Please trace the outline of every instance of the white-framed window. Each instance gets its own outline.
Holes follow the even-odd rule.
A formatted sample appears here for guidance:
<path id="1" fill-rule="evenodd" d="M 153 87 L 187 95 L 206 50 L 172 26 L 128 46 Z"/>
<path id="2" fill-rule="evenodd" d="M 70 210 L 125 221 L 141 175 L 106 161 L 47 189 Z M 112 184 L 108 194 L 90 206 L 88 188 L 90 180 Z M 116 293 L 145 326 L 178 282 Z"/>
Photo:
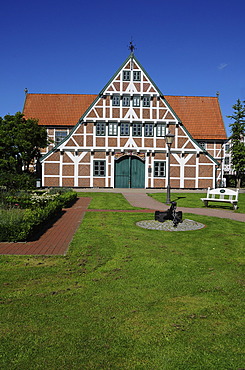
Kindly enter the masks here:
<path id="1" fill-rule="evenodd" d="M 130 132 L 130 124 L 128 123 L 121 123 L 120 128 L 120 132 L 121 136 L 128 136 Z"/>
<path id="2" fill-rule="evenodd" d="M 99 136 L 105 136 L 106 129 L 106 125 L 105 122 L 97 122 L 96 125 L 96 135 Z"/>
<path id="3" fill-rule="evenodd" d="M 105 177 L 106 173 L 105 167 L 106 163 L 105 160 L 94 160 L 94 161 L 93 165 L 94 163 L 93 172 L 94 176 L 99 177 Z"/>
<path id="4" fill-rule="evenodd" d="M 154 177 L 165 177 L 166 175 L 166 162 L 164 161 L 155 161 L 154 164 Z"/>
<path id="5" fill-rule="evenodd" d="M 55 145 L 59 144 L 60 142 L 64 140 L 68 133 L 68 131 L 64 129 L 62 130 L 63 129 L 58 129 L 56 130 L 55 128 Z"/>
<path id="6" fill-rule="evenodd" d="M 133 106 L 135 107 L 139 107 L 140 105 L 140 96 L 135 95 L 134 97 L 133 95 Z"/>
<path id="7" fill-rule="evenodd" d="M 109 122 L 108 127 L 108 135 L 111 136 L 117 136 L 118 128 L 118 127 L 117 123 L 111 122 Z"/>
<path id="8" fill-rule="evenodd" d="M 131 71 L 125 70 L 123 72 L 123 81 L 130 81 L 130 77 Z"/>
<path id="9" fill-rule="evenodd" d="M 123 106 L 130 106 L 130 96 L 123 96 L 122 103 Z"/>
<path id="10" fill-rule="evenodd" d="M 164 137 L 166 133 L 166 124 L 164 123 L 158 123 L 156 127 L 156 135 L 159 137 Z"/>
<path id="11" fill-rule="evenodd" d="M 150 96 L 143 96 L 143 107 L 149 107 L 150 105 Z"/>
<path id="12" fill-rule="evenodd" d="M 206 149 L 206 142 L 202 141 L 203 142 L 199 142 L 200 147 L 204 149 L 205 151 Z"/>
<path id="13" fill-rule="evenodd" d="M 140 81 L 141 79 L 141 71 L 133 71 L 133 80 L 136 81 Z"/>
<path id="14" fill-rule="evenodd" d="M 229 165 L 230 163 L 230 158 L 229 157 L 225 157 L 224 159 L 224 163 L 225 165 Z"/>
<path id="15" fill-rule="evenodd" d="M 138 123 L 134 123 L 132 126 L 132 135 L 135 136 L 142 136 L 142 124 Z"/>
<path id="16" fill-rule="evenodd" d="M 118 95 L 113 95 L 112 100 L 112 105 L 115 106 L 119 106 L 120 104 L 120 96 Z"/>
<path id="17" fill-rule="evenodd" d="M 150 124 L 145 124 L 145 136 L 150 137 L 148 136 L 153 136 L 154 128 L 154 124 L 148 123 Z"/>
<path id="18" fill-rule="evenodd" d="M 230 149 L 230 144 L 225 144 L 225 152 L 228 153 Z"/>

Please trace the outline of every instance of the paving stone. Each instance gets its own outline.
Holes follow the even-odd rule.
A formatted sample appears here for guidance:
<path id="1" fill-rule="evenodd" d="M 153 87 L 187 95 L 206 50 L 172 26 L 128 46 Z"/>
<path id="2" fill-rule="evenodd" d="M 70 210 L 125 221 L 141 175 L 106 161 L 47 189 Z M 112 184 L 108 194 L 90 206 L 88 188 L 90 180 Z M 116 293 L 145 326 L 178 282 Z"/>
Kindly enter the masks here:
<path id="1" fill-rule="evenodd" d="M 201 223 L 188 219 L 184 219 L 182 223 L 179 223 L 175 228 L 173 222 L 174 221 L 168 220 L 164 222 L 160 222 L 155 220 L 145 220 L 137 222 L 136 225 L 140 227 L 153 230 L 174 231 L 174 232 L 179 231 L 192 231 L 201 229 L 205 227 L 205 225 Z"/>

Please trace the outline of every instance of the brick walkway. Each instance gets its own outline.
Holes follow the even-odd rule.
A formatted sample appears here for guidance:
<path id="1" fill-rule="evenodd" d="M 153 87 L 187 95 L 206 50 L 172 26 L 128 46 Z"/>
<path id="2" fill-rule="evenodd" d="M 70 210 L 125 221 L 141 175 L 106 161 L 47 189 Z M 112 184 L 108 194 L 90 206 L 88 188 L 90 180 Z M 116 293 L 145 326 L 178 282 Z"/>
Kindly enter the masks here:
<path id="1" fill-rule="evenodd" d="M 73 236 L 81 221 L 90 202 L 91 198 L 78 198 L 75 204 L 71 207 L 64 210 L 64 214 L 48 229 L 40 236 L 38 240 L 27 242 L 7 243 L 0 243 L 0 254 L 21 255 L 62 255 L 66 254 L 68 248 Z"/>
<path id="2" fill-rule="evenodd" d="M 87 208 L 90 202 L 91 198 L 79 198 L 73 206 L 64 210 L 64 214 L 35 241 L 11 243 L 0 243 L 0 254 L 11 255 L 65 255 L 67 251 L 74 234 L 82 220 L 86 211 L 93 212 L 123 212 L 152 213 L 156 210 L 165 210 L 169 207 L 164 204 L 157 201 L 142 192 L 128 192 L 120 191 L 132 206 L 144 208 L 140 210 L 95 210 Z M 186 213 L 190 213 L 209 216 L 232 219 L 238 221 L 245 222 L 245 214 L 234 213 L 233 211 L 208 208 L 190 208 L 176 207 Z"/>

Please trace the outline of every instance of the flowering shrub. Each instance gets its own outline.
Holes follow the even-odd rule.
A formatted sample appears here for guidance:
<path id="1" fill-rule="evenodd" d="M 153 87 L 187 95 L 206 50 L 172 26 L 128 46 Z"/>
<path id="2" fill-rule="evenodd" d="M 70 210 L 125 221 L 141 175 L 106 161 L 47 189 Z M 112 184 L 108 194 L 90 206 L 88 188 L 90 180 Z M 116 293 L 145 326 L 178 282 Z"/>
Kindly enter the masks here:
<path id="1" fill-rule="evenodd" d="M 42 208 L 46 206 L 49 202 L 53 201 L 59 197 L 59 194 L 50 194 L 47 192 L 39 194 L 36 193 L 32 194 L 30 198 L 30 202 L 31 208 L 41 207 Z"/>
<path id="2" fill-rule="evenodd" d="M 62 203 L 63 207 L 67 207 L 69 203 L 77 198 L 77 193 L 70 189 L 63 190 L 60 189 L 55 192 L 53 188 L 52 191 L 48 190 L 43 192 L 28 192 L 24 191 L 14 192 L 15 193 L 10 192 L 4 193 L 0 199 L 0 207 L 9 209 L 10 208 L 18 208 L 25 209 L 29 208 L 31 209 L 35 209 L 39 207 L 43 208 L 47 206 L 47 204 L 55 200 L 59 199 Z"/>

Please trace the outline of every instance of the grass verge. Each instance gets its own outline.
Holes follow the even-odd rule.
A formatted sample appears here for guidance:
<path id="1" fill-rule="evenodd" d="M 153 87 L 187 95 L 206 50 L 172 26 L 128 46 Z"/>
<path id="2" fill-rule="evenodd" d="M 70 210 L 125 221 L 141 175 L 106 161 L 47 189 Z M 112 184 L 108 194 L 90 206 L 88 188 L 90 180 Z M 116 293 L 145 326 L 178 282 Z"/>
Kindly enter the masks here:
<path id="1" fill-rule="evenodd" d="M 139 209 L 141 208 L 137 208 L 130 205 L 121 193 L 117 193 L 97 192 L 79 192 L 77 193 L 78 197 L 88 197 L 92 198 L 91 203 L 90 201 L 89 209 L 95 209 L 126 210 L 130 210 Z"/>
<path id="2" fill-rule="evenodd" d="M 139 228 L 134 224 L 138 221 L 153 218 L 152 214 L 132 213 L 96 213 L 88 212 L 74 237 L 68 255 L 63 257 L 0 256 L 2 292 L 1 307 L 2 312 L 0 364 L 2 369 L 198 369 L 242 369 L 243 329 L 243 266 L 244 224 L 236 221 L 186 214 L 185 217 L 204 223 L 206 228 L 196 231 L 173 233 Z"/>
<path id="3" fill-rule="evenodd" d="M 181 207 L 200 208 L 205 208 L 204 204 L 203 203 L 200 199 L 205 197 L 205 193 L 178 193 L 172 192 L 171 195 L 171 201 L 175 201 L 177 202 L 177 206 Z M 222 205 L 218 202 L 210 202 L 208 208 L 218 209 L 233 210 L 233 208 L 231 204 L 227 203 L 223 203 Z M 245 193 L 240 193 L 238 199 L 238 208 L 235 212 L 241 213 L 245 213 Z M 160 202 L 165 203 L 166 201 L 166 192 L 162 193 L 149 193 L 148 195 Z"/>

